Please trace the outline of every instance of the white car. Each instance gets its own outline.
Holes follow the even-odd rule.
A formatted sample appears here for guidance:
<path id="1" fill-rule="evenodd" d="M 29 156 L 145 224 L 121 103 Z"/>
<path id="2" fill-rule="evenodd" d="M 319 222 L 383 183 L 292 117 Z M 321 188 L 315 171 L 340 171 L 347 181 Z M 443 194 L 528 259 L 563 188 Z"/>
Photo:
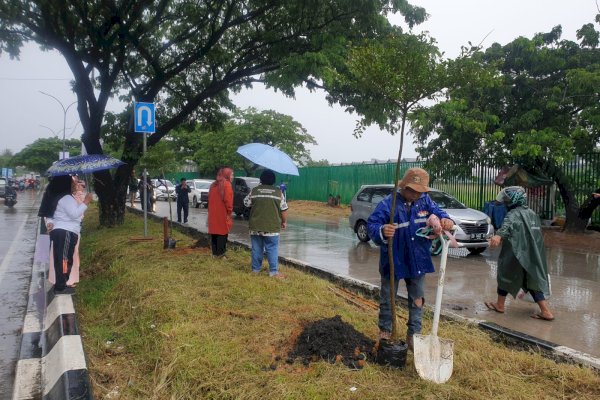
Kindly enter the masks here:
<path id="1" fill-rule="evenodd" d="M 170 196 L 171 200 L 176 200 L 175 187 L 171 181 L 164 179 L 151 179 L 151 183 L 154 188 L 154 194 L 157 200 L 163 200 L 167 201 Z"/>
<path id="2" fill-rule="evenodd" d="M 206 207 L 208 206 L 208 193 L 210 186 L 215 180 L 199 179 L 193 179 L 187 181 L 187 185 L 191 188 L 191 192 L 188 194 L 192 207 L 197 208 L 201 206 Z"/>
<path id="3" fill-rule="evenodd" d="M 441 208 L 449 214 L 450 218 L 459 226 L 454 236 L 459 244 L 464 247 L 472 254 L 480 254 L 489 246 L 487 241 L 494 233 L 494 228 L 489 217 L 482 212 L 469 208 L 450 195 L 440 190 L 433 189 L 427 194 Z M 368 218 L 382 200 L 392 192 L 394 185 L 387 184 L 379 185 L 363 185 L 351 200 L 351 213 L 349 217 L 350 226 L 356 234 L 358 239 L 363 242 L 367 242 L 371 239 L 368 234 L 367 223 Z M 433 253 L 439 249 L 432 249 Z M 438 242 L 438 246 L 442 244 Z"/>

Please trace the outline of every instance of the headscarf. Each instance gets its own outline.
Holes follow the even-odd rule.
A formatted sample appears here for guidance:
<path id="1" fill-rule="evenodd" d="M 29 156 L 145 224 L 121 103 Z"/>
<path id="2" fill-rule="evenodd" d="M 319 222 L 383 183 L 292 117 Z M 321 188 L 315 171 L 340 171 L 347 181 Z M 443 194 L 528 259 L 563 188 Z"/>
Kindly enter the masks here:
<path id="1" fill-rule="evenodd" d="M 67 175 L 61 176 L 51 177 L 48 185 L 45 190 L 38 213 L 38 216 L 52 218 L 56 209 L 59 200 L 66 195 L 72 195 L 72 184 L 73 180 L 71 176 Z"/>
<path id="2" fill-rule="evenodd" d="M 496 201 L 501 202 L 507 204 L 509 210 L 518 206 L 522 206 L 526 205 L 527 200 L 527 196 L 524 188 L 520 186 L 511 186 L 503 189 L 499 192 L 497 196 Z"/>
<path id="3" fill-rule="evenodd" d="M 228 167 L 223 167 L 218 170 L 217 174 L 216 179 L 210 186 L 217 187 L 221 196 L 224 200 L 224 188 L 225 182 L 230 182 L 233 174 L 233 170 Z"/>

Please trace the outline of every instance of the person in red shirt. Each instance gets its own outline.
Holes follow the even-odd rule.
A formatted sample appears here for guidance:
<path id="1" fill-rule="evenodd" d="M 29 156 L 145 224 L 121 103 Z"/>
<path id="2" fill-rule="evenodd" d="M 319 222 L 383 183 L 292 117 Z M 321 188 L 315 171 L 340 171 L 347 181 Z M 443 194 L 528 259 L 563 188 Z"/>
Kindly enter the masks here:
<path id="1" fill-rule="evenodd" d="M 233 170 L 227 167 L 219 168 L 215 181 L 211 185 L 209 189 L 208 200 L 208 232 L 211 236 L 211 242 L 212 254 L 215 256 L 221 256 L 225 254 L 228 234 L 232 226 L 233 198 L 233 190 L 232 186 L 233 176 Z"/>

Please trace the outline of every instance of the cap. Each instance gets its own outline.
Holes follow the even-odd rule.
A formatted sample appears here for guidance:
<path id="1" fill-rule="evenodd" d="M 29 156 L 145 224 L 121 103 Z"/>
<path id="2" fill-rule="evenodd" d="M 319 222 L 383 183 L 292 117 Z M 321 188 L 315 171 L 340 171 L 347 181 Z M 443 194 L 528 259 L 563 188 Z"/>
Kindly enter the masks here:
<path id="1" fill-rule="evenodd" d="M 399 183 L 399 187 L 403 188 L 408 187 L 416 191 L 421 193 L 430 191 L 430 188 L 428 187 L 429 181 L 429 175 L 424 169 L 420 168 L 409 168 L 405 173 L 404 177 Z"/>

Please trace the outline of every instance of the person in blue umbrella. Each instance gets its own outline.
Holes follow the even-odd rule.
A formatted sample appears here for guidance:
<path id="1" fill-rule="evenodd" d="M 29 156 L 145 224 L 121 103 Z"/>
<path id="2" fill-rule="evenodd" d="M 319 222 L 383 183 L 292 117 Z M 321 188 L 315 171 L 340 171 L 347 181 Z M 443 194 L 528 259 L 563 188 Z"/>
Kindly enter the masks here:
<path id="1" fill-rule="evenodd" d="M 259 273 L 262 267 L 263 257 L 266 255 L 269 266 L 269 276 L 281 279 L 285 277 L 278 271 L 278 248 L 280 231 L 286 228 L 286 223 L 288 206 L 280 189 L 275 186 L 275 175 L 273 171 L 269 170 L 265 170 L 260 177 L 260 185 L 254 187 L 244 200 L 244 205 L 250 208 L 249 227 L 251 239 L 251 254 L 252 273 Z"/>
<path id="2" fill-rule="evenodd" d="M 81 227 L 81 220 L 89 204 L 92 200 L 92 193 L 87 193 L 80 204 L 72 194 L 77 191 L 78 182 L 69 175 L 52 177 L 44 193 L 38 215 L 44 218 L 50 237 L 55 277 L 54 294 L 72 294 L 74 289 L 66 287 L 71 273 L 75 248 L 78 241 Z"/>

